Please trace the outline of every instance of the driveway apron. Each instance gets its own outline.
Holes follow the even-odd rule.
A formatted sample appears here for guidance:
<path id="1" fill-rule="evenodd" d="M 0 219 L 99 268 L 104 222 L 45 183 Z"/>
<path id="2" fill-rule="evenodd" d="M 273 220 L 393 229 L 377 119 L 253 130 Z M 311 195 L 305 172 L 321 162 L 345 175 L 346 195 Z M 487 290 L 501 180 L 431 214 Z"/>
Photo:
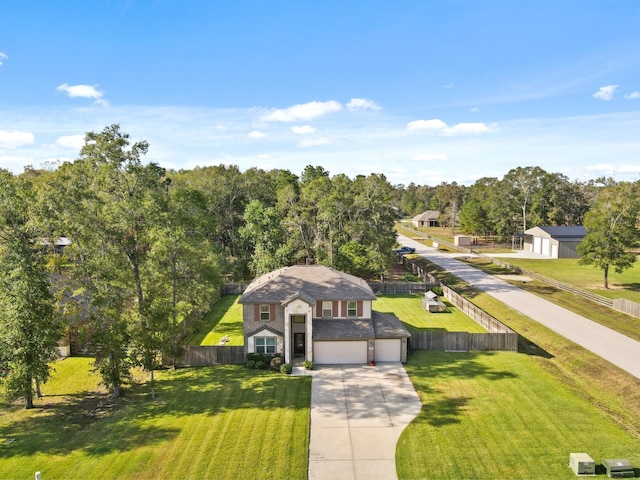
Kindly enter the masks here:
<path id="1" fill-rule="evenodd" d="M 383 363 L 376 366 L 356 365 L 319 366 L 313 372 L 300 372 L 312 375 L 311 417 L 309 455 L 309 479 L 315 480 L 368 479 L 396 479 L 395 454 L 396 444 L 401 433 L 420 411 L 422 404 L 401 363 Z"/>

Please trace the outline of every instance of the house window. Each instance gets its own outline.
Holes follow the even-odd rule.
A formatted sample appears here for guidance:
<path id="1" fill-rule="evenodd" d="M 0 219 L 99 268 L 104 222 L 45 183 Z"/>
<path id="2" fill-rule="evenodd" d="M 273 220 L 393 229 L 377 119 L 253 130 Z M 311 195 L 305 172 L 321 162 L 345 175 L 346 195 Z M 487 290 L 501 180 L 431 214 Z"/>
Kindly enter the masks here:
<path id="1" fill-rule="evenodd" d="M 269 321 L 270 319 L 270 305 L 266 304 L 261 304 L 260 307 L 260 320 L 263 321 Z"/>
<path id="2" fill-rule="evenodd" d="M 293 319 L 293 323 L 305 323 L 306 317 L 305 315 L 296 315 L 292 316 Z"/>
<path id="3" fill-rule="evenodd" d="M 255 337 L 255 349 L 256 353 L 267 354 L 276 354 L 276 337 Z"/>
<path id="4" fill-rule="evenodd" d="M 355 301 L 348 301 L 347 304 L 347 317 L 357 317 L 357 302 Z"/>
<path id="5" fill-rule="evenodd" d="M 331 301 L 322 301 L 322 317 L 332 317 L 333 315 L 333 302 Z"/>

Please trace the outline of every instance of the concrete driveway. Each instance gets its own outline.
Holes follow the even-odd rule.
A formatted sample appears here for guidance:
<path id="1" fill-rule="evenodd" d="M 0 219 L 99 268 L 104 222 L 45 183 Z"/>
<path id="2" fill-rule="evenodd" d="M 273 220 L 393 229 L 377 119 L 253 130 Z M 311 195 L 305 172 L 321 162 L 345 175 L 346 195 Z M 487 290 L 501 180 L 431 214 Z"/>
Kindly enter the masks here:
<path id="1" fill-rule="evenodd" d="M 354 365 L 319 366 L 313 371 L 299 371 L 299 373 L 312 375 L 311 417 L 308 478 L 313 480 L 370 479 L 397 479 L 395 460 L 395 448 L 400 434 L 421 410 L 422 404 L 401 363 L 383 363 L 376 366 Z"/>

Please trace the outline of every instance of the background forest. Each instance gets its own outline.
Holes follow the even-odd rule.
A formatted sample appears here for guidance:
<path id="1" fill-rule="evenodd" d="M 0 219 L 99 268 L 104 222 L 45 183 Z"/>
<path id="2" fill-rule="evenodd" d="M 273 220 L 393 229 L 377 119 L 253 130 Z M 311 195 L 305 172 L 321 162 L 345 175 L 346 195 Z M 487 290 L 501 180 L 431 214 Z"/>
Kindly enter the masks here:
<path id="1" fill-rule="evenodd" d="M 223 282 L 246 281 L 255 276 L 288 265 L 307 262 L 326 265 L 360 276 L 383 279 L 392 260 L 396 242 L 395 221 L 430 209 L 439 211 L 441 227 L 506 240 L 534 225 L 581 225 L 592 208 L 606 231 L 621 207 L 633 218 L 631 229 L 622 233 L 634 239 L 637 214 L 637 184 L 619 184 L 607 178 L 581 183 L 536 167 L 515 167 L 502 178 L 481 178 L 469 187 L 447 182 L 436 186 L 390 184 L 381 173 L 350 178 L 343 174 L 332 175 L 321 166 L 306 166 L 299 176 L 287 170 L 252 168 L 242 172 L 236 167 L 221 165 L 171 172 L 143 159 L 148 150 L 147 141 L 132 142 L 117 124 L 87 134 L 77 161 L 43 169 L 27 168 L 21 176 L 0 170 L 0 369 L 11 373 L 4 381 L 10 398 L 24 398 L 28 408 L 39 385 L 48 379 L 48 363 L 55 355 L 57 341 L 69 325 L 83 325 L 84 335 L 96 357 L 96 367 L 116 398 L 135 364 L 153 373 L 160 357 L 176 359 L 191 328 L 216 299 Z M 63 236 L 71 241 L 62 251 L 55 243 Z"/>

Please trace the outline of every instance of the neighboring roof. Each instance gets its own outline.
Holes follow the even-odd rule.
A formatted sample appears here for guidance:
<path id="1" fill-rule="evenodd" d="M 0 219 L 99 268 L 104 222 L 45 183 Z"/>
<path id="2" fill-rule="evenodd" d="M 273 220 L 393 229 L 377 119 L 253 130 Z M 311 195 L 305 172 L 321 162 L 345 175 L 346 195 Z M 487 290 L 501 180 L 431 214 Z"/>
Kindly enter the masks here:
<path id="1" fill-rule="evenodd" d="M 374 311 L 373 310 L 372 315 L 375 337 L 376 339 L 381 338 L 406 338 L 412 336 L 406 328 L 402 322 L 393 314 L 389 313 L 382 313 Z M 314 322 L 314 329 L 316 324 Z"/>
<path id="2" fill-rule="evenodd" d="M 525 231 L 525 234 L 534 235 L 544 233 L 552 238 L 561 238 L 566 239 L 571 238 L 582 239 L 586 234 L 586 230 L 584 226 L 537 226 Z"/>
<path id="3" fill-rule="evenodd" d="M 313 321 L 313 340 L 350 340 L 373 339 L 375 335 L 373 323 L 371 319 L 318 319 Z"/>
<path id="4" fill-rule="evenodd" d="M 420 221 L 435 220 L 437 221 L 440 215 L 440 211 L 428 210 L 418 215 L 417 215 L 412 218 L 413 221 Z"/>
<path id="5" fill-rule="evenodd" d="M 297 296 L 304 299 L 325 300 L 375 300 L 376 297 L 371 288 L 364 280 L 349 274 L 321 265 L 295 265 L 277 270 L 258 277 L 249 285 L 239 300 L 240 304 L 273 303 L 282 303 L 289 302 Z"/>

